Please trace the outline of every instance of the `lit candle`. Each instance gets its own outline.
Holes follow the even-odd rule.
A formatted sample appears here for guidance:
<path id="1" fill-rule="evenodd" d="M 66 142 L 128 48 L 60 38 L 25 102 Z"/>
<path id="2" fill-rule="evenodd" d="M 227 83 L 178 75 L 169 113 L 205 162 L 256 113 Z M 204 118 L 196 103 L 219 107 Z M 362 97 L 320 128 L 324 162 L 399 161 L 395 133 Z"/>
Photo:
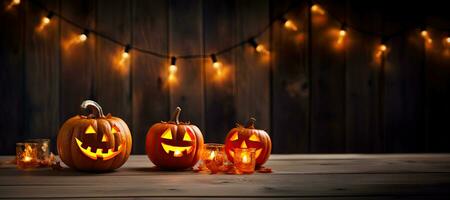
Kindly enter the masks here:
<path id="1" fill-rule="evenodd" d="M 39 164 L 37 157 L 37 149 L 38 143 L 32 142 L 27 142 L 23 143 L 16 143 L 16 159 L 17 167 L 21 169 L 32 168 L 37 167 Z"/>
<path id="2" fill-rule="evenodd" d="M 210 144 L 205 144 L 204 147 L 202 155 L 202 161 L 206 168 L 210 170 L 211 173 L 216 173 L 220 171 L 223 171 L 225 160 L 226 157 L 224 151 L 224 145 L 222 144 L 208 143 Z"/>
<path id="3" fill-rule="evenodd" d="M 255 166 L 256 162 L 255 153 L 256 149 L 254 148 L 235 148 L 234 151 L 235 158 L 234 161 L 235 166 L 239 172 L 249 174 L 253 173 L 255 170 Z"/>

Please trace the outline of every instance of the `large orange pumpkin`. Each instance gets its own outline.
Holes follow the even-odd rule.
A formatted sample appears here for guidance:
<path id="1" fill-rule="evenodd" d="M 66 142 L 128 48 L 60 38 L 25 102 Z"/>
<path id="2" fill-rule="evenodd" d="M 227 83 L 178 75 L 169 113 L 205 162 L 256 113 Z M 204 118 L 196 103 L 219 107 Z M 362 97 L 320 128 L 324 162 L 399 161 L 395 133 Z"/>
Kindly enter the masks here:
<path id="1" fill-rule="evenodd" d="M 62 161 L 68 166 L 77 170 L 90 171 L 107 171 L 116 169 L 123 165 L 126 161 L 131 153 L 132 139 L 130 131 L 127 125 L 122 119 L 108 115 L 104 116 L 102 109 L 99 104 L 91 100 L 87 100 L 81 103 L 82 110 L 88 110 L 92 113 L 86 116 L 80 115 L 71 118 L 64 123 L 60 129 L 57 139 L 57 147 L 58 153 Z"/>
<path id="2" fill-rule="evenodd" d="M 170 122 L 163 122 L 154 124 L 149 130 L 146 137 L 146 152 L 152 163 L 161 168 L 166 169 L 171 169 L 176 170 L 189 168 L 195 165 L 198 161 L 204 144 L 203 135 L 197 126 L 182 122 L 179 121 L 179 116 L 181 111 L 181 107 L 177 107 Z"/>
<path id="3" fill-rule="evenodd" d="M 255 154 L 256 160 L 256 166 L 260 166 L 264 164 L 270 156 L 272 145 L 271 140 L 269 136 L 266 131 L 257 129 L 256 130 L 254 125 L 256 120 L 253 118 L 251 118 L 245 127 L 239 124 L 228 133 L 225 142 L 225 151 L 229 160 L 234 162 L 234 148 L 255 148 L 256 152 Z"/>

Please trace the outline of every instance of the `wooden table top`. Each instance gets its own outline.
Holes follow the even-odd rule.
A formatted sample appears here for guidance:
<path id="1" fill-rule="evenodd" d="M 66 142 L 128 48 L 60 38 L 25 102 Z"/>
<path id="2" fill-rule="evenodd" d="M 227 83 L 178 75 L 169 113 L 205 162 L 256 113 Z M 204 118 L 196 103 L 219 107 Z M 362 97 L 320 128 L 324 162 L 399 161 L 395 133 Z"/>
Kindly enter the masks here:
<path id="1" fill-rule="evenodd" d="M 14 166 L 2 165 L 0 169 L 0 198 L 101 198 L 136 198 L 175 199 L 228 198 L 232 197 L 243 198 L 277 198 L 296 199 L 300 198 L 311 199 L 377 199 L 381 198 L 392 199 L 448 199 L 450 195 L 450 154 L 398 154 L 376 155 L 346 154 L 334 154 L 332 155 L 272 155 L 266 165 L 274 170 L 272 174 L 232 175 L 221 174 L 217 175 L 202 174 L 189 171 L 177 172 L 155 171 L 147 157 L 142 155 L 133 155 L 123 167 L 113 172 L 100 174 L 79 172 L 65 168 L 60 171 L 53 171 L 49 169 L 39 169 L 28 171 L 17 170 Z M 11 156 L 0 156 L 1 160 L 11 159 Z"/>

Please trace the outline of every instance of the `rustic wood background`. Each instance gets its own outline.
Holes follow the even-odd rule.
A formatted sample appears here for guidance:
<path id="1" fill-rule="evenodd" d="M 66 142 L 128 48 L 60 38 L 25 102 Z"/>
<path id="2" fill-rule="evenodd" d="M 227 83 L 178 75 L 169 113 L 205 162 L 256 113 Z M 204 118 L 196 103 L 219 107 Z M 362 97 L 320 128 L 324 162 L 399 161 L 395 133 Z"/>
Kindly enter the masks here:
<path id="1" fill-rule="evenodd" d="M 430 29 L 435 41 L 432 48 L 426 48 L 418 29 L 406 31 L 388 41 L 389 49 L 385 61 L 374 58 L 374 50 L 381 39 L 349 30 L 348 44 L 344 50 L 333 47 L 336 39 L 329 31 L 340 29 L 340 24 L 329 18 L 310 16 L 305 1 L 294 2 L 300 6 L 287 16 L 295 20 L 301 31 L 295 33 L 287 31 L 277 23 L 259 40 L 271 49 L 270 58 L 259 56 L 249 47 L 244 47 L 218 57 L 229 70 L 226 79 L 215 81 L 210 60 L 178 60 L 178 85 L 166 86 L 168 61 L 131 51 L 131 61 L 124 67 L 117 67 L 114 60 L 124 48 L 91 35 L 86 43 L 66 48 L 63 44 L 82 31 L 56 18 L 42 33 L 35 30 L 39 21 L 46 13 L 24 0 L 18 8 L 0 11 L 0 93 L 2 114 L 0 118 L 0 154 L 14 154 L 15 142 L 29 138 L 51 138 L 54 142 L 60 126 L 65 120 L 79 112 L 79 106 L 83 99 L 97 100 L 106 111 L 122 118 L 129 124 L 133 134 L 133 153 L 144 153 L 145 133 L 153 123 L 167 119 L 177 105 L 183 107 L 182 118 L 199 126 L 208 142 L 222 142 L 227 132 L 236 122 L 245 122 L 249 116 L 257 117 L 257 127 L 270 131 L 275 153 L 398 152 L 450 152 L 450 129 L 448 125 L 450 108 L 450 50 L 441 46 L 441 40 L 445 33 Z M 135 46 L 173 55 L 209 53 L 249 37 L 265 27 L 272 18 L 293 3 L 287 0 L 236 0 L 220 1 L 198 0 L 83 0 L 77 1 L 41 0 L 50 8 L 73 20 Z M 338 1 L 324 0 L 319 2 L 323 8 L 344 20 L 365 30 L 392 33 L 423 20 L 439 27 L 448 27 L 450 20 L 445 18 L 447 11 L 437 3 L 396 5 L 388 1 Z M 10 1 L 1 0 L 3 9 Z"/>

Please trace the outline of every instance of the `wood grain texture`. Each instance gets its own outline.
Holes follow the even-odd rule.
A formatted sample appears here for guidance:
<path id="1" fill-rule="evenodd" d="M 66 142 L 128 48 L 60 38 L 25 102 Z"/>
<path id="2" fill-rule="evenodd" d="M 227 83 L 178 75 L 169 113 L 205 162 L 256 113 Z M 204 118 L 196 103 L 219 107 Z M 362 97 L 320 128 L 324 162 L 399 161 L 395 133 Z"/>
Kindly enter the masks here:
<path id="1" fill-rule="evenodd" d="M 204 134 L 206 142 L 223 143 L 227 133 L 233 126 L 236 120 L 236 105 L 234 100 L 235 82 L 236 52 L 232 51 L 216 56 L 218 61 L 222 63 L 221 69 L 214 69 L 212 59 L 205 59 L 203 65 L 204 65 L 205 111 L 206 128 Z M 236 33 L 237 26 L 235 22 L 236 5 L 234 1 L 204 1 L 203 6 L 203 15 L 208 17 L 203 17 L 204 43 L 205 47 L 204 54 L 209 54 L 223 49 L 228 47 L 232 44 L 239 42 Z"/>
<path id="2" fill-rule="evenodd" d="M 59 30 L 60 22 L 57 18 L 52 18 L 49 24 L 41 29 L 39 28 L 42 18 L 49 14 L 33 5 L 31 2 L 27 2 L 23 5 L 26 6 L 25 41 L 25 74 L 24 78 L 25 90 L 25 112 L 27 117 L 24 120 L 24 135 L 23 139 L 36 138 L 48 138 L 55 141 L 59 126 L 59 89 L 60 67 L 59 69 L 60 59 L 59 55 L 60 49 L 60 34 Z M 49 9 L 60 11 L 59 1 L 55 0 L 44 1 Z"/>
<path id="3" fill-rule="evenodd" d="M 306 4 L 301 4 L 297 9 L 293 9 L 291 14 L 284 16 L 285 18 L 293 21 L 297 25 L 298 31 L 287 30 L 282 22 L 277 20 L 272 29 L 272 34 L 271 45 L 272 49 L 271 62 L 271 66 L 273 71 L 272 84 L 272 123 L 273 151 L 281 153 L 294 152 L 309 152 L 309 126 L 308 122 L 309 94 L 307 58 L 307 39 L 308 28 L 307 24 Z M 288 8 L 293 7 L 295 2 L 289 1 L 271 1 L 272 17 L 275 19 Z M 289 130 L 289 134 L 285 131 Z"/>
<path id="4" fill-rule="evenodd" d="M 184 60 L 178 59 L 176 63 L 178 68 L 176 75 L 176 81 L 171 83 L 170 92 L 170 106 L 172 111 L 178 106 L 182 107 L 181 121 L 189 121 L 199 127 L 203 131 L 205 130 L 204 93 L 204 83 L 203 79 L 204 67 L 201 59 L 196 59 Z M 169 49 L 172 56 L 191 54 L 197 55 L 203 53 L 202 10 L 202 0 L 189 1 L 177 0 L 169 0 Z"/>
<path id="5" fill-rule="evenodd" d="M 78 172 L 65 168 L 61 171 L 53 171 L 49 169 L 40 169 L 29 171 L 19 171 L 13 166 L 1 166 L 0 171 L 0 193 L 2 198 L 137 198 L 228 198 L 232 197 L 241 198 L 308 198 L 319 199 L 360 198 L 364 199 L 371 198 L 422 198 L 426 199 L 443 198 L 449 195 L 450 180 L 449 176 L 450 154 L 399 154 L 385 155 L 335 154 L 333 155 L 272 155 L 266 166 L 273 168 L 274 172 L 270 174 L 234 175 L 212 175 L 195 173 L 191 171 L 172 172 L 155 170 L 146 156 L 131 156 L 128 162 L 121 168 L 114 172 L 97 174 L 82 172 Z M 3 161 L 12 157 L 0 157 Z"/>
<path id="6" fill-rule="evenodd" d="M 131 101 L 130 76 L 132 67 L 131 58 L 123 59 L 122 54 L 124 51 L 124 46 L 120 46 L 104 39 L 98 39 L 96 42 L 96 67 L 94 73 L 94 79 L 95 93 L 94 98 L 102 107 L 105 114 L 110 113 L 124 120 L 130 127 L 132 123 L 131 118 Z M 108 35 L 117 40 L 131 44 L 131 14 L 130 1 L 124 0 L 116 0 L 114 1 L 104 0 L 97 1 L 96 26 L 97 31 Z M 128 53 L 132 57 L 134 52 L 132 50 Z"/>
<path id="7" fill-rule="evenodd" d="M 0 149 L 6 153 L 12 153 L 15 148 L 15 143 L 24 138 L 24 129 L 23 125 L 25 104 L 24 99 L 24 78 L 25 60 L 23 59 L 25 54 L 24 46 L 25 42 L 25 7 L 12 7 L 8 9 L 0 9 L 0 27 L 8 27 L 6 31 L 0 31 L 0 96 L 2 100 L 0 106 L 0 110 L 2 110 L 4 114 L 0 121 L 0 128 L 3 134 L 0 134 Z M 9 2 L 3 0 L 0 5 L 4 8 L 8 6 Z"/>
<path id="8" fill-rule="evenodd" d="M 60 57 L 61 61 L 60 66 L 60 76 L 59 80 L 60 92 L 60 121 L 61 123 L 76 115 L 80 114 L 80 105 L 82 101 L 93 98 L 94 89 L 95 67 L 96 56 L 95 51 L 97 38 L 92 34 L 88 34 L 88 39 L 84 42 L 79 41 L 79 35 L 85 31 L 63 21 L 61 21 L 61 35 L 60 46 L 61 44 Z M 65 1 L 61 2 L 61 14 L 72 20 L 76 21 L 84 26 L 95 29 L 95 19 L 96 7 L 95 2 L 87 1 Z"/>
<path id="9" fill-rule="evenodd" d="M 376 56 L 376 50 L 379 43 L 379 38 L 367 35 L 348 29 L 345 41 L 346 77 L 346 141 L 346 152 L 383 152 L 383 139 L 380 133 L 379 118 L 378 89 L 379 85 L 380 61 Z M 364 7 L 363 2 L 357 3 L 353 3 L 348 5 L 347 19 L 348 23 L 360 27 L 364 27 L 365 30 L 379 30 L 381 26 L 379 13 L 371 9 L 365 9 L 363 13 L 359 8 Z"/>
<path id="10" fill-rule="evenodd" d="M 250 45 L 246 45 L 236 50 L 236 63 L 235 82 L 236 86 L 235 93 L 235 100 L 237 109 L 236 118 L 239 123 L 246 123 L 250 117 L 256 117 L 256 127 L 270 132 L 270 89 L 270 56 L 257 53 Z M 248 39 L 264 28 L 269 22 L 269 0 L 258 0 L 242 1 L 236 0 L 237 9 L 236 13 L 237 37 L 243 40 Z M 258 38 L 258 43 L 263 44 L 270 52 L 270 43 L 269 32 L 265 32 L 265 34 Z"/>
<path id="11" fill-rule="evenodd" d="M 132 94 L 132 109 L 133 115 L 132 134 L 134 139 L 133 152 L 139 154 L 145 153 L 145 139 L 147 132 L 152 124 L 160 122 L 162 120 L 166 121 L 170 118 L 169 114 L 173 111 L 169 106 L 169 88 L 167 84 L 167 77 L 168 73 L 167 68 L 168 64 L 167 60 L 158 58 L 137 52 L 133 52 L 132 61 L 133 65 L 132 72 L 132 85 L 133 89 Z M 149 49 L 166 54 L 168 53 L 168 28 L 169 24 L 168 19 L 168 1 L 162 0 L 154 1 L 141 0 L 133 2 L 133 41 L 137 48 Z"/>
<path id="12" fill-rule="evenodd" d="M 345 86 L 346 81 L 345 76 L 346 65 L 345 60 L 345 53 L 344 49 L 336 47 L 337 35 L 341 25 L 330 17 L 319 13 L 312 12 L 311 22 L 312 24 L 311 36 L 309 39 L 312 44 L 311 49 L 311 71 L 310 75 L 311 85 L 310 91 L 311 99 L 310 110 L 311 108 L 311 152 L 345 152 L 345 101 L 346 97 Z M 327 1 L 327 4 L 321 5 L 323 9 L 327 10 L 327 8 L 332 7 L 335 2 Z M 334 12 L 335 16 L 339 9 L 336 5 Z"/>

